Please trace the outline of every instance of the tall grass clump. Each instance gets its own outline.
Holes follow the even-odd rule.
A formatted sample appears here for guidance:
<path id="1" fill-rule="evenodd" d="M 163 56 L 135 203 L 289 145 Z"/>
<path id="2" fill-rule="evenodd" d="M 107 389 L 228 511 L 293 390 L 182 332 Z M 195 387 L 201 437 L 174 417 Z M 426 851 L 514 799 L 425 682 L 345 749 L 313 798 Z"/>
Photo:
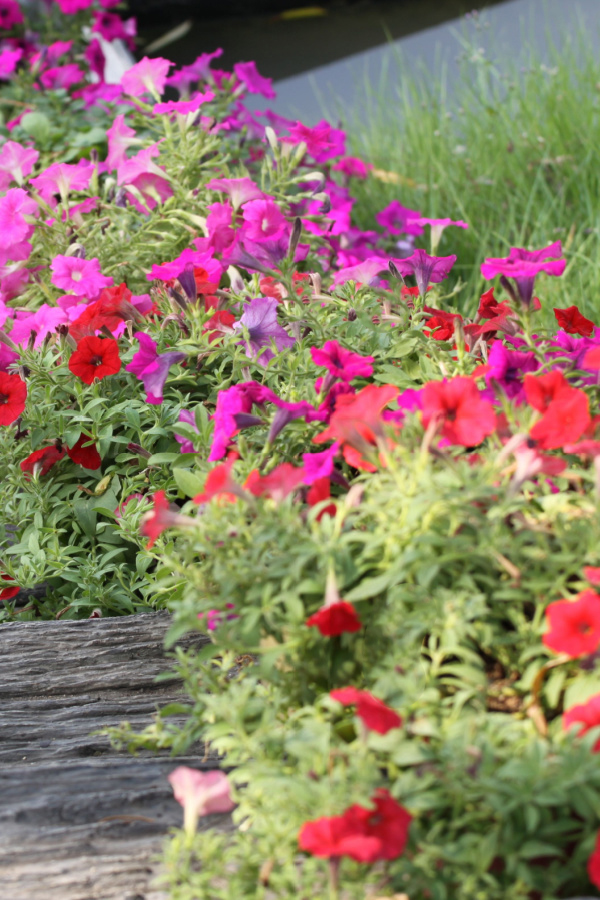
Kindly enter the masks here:
<path id="1" fill-rule="evenodd" d="M 575 298 L 589 314 L 599 310 L 600 264 L 600 65 L 588 35 L 582 29 L 560 47 L 547 38 L 545 53 L 528 52 L 527 65 L 504 52 L 499 63 L 463 34 L 457 76 L 449 77 L 447 66 L 437 65 L 434 72 L 411 68 L 397 51 L 389 56 L 379 82 L 366 80 L 366 102 L 343 114 L 343 125 L 349 130 L 352 152 L 374 163 L 374 177 L 357 187 L 356 219 L 359 227 L 370 227 L 374 214 L 394 198 L 428 216 L 449 216 L 466 220 L 471 228 L 453 236 L 453 249 L 461 262 L 455 269 L 466 283 L 463 304 L 474 302 L 480 284 L 479 267 L 485 256 L 504 255 L 510 246 L 540 246 L 560 238 L 568 253 L 569 265 L 560 285 L 553 285 L 553 305 L 562 305 L 567 297 Z M 390 102 L 390 78 L 394 78 L 394 100 Z M 526 34 L 525 47 L 533 44 Z"/>

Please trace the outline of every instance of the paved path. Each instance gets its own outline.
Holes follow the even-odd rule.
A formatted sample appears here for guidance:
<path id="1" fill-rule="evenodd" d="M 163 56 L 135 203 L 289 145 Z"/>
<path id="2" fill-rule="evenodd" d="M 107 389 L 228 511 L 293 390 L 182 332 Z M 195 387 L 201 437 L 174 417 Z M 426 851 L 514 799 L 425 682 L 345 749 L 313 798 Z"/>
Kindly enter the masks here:
<path id="1" fill-rule="evenodd" d="M 491 58 L 500 62 L 519 60 L 526 65 L 532 47 L 543 56 L 548 36 L 558 47 L 569 37 L 574 38 L 581 27 L 596 49 L 600 48 L 600 0 L 511 0 L 485 10 L 477 19 L 455 20 L 430 28 L 387 45 L 352 55 L 340 61 L 316 68 L 309 72 L 279 81 L 275 84 L 278 94 L 276 101 L 256 103 L 257 107 L 269 106 L 282 115 L 300 119 L 307 124 L 314 124 L 321 116 L 324 109 L 335 120 L 337 108 L 357 109 L 365 102 L 364 85 L 367 76 L 373 84 L 379 84 L 386 65 L 389 71 L 381 88 L 392 104 L 394 97 L 394 54 L 400 52 L 407 67 L 424 66 L 432 71 L 443 61 L 447 64 L 449 84 L 458 72 L 456 60 L 461 50 L 459 34 L 466 34 Z M 489 27 L 480 29 L 481 22 L 489 22 Z M 265 66 L 264 75 L 270 74 Z"/>
<path id="2" fill-rule="evenodd" d="M 204 759 L 204 747 L 195 747 L 187 758 L 147 755 L 135 757 L 112 750 L 106 738 L 89 735 L 92 731 L 128 720 L 137 729 L 149 724 L 156 709 L 181 695 L 175 682 L 154 683 L 156 675 L 170 668 L 163 652 L 163 639 L 170 618 L 164 614 L 67 622 L 22 623 L 0 626 L 0 898 L 7 900 L 163 900 L 167 896 L 152 886 L 157 872 L 156 860 L 169 827 L 182 824 L 182 809 L 174 800 L 167 776 L 179 763 L 198 768 L 215 768 L 216 759 Z M 184 639 L 184 645 L 203 643 L 205 637 L 198 635 Z M 228 816 L 211 818 L 226 825 Z"/>

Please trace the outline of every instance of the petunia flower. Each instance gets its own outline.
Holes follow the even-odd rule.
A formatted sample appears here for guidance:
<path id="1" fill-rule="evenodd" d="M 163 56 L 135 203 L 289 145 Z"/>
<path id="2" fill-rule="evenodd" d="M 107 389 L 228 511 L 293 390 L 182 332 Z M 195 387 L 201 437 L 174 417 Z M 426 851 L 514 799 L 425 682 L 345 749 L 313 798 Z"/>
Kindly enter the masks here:
<path id="1" fill-rule="evenodd" d="M 573 724 L 579 724 L 582 726 L 578 731 L 578 736 L 581 737 L 593 728 L 600 728 L 600 694 L 596 694 L 589 699 L 586 703 L 573 706 L 564 712 L 562 719 L 563 727 L 567 731 Z M 600 752 L 600 736 L 592 747 L 592 752 L 596 753 Z"/>
<path id="2" fill-rule="evenodd" d="M 293 466 L 289 463 L 281 463 L 265 476 L 261 475 L 256 468 L 250 472 L 243 487 L 255 496 L 266 496 L 279 503 L 302 484 L 304 479 L 304 469 Z"/>
<path id="3" fill-rule="evenodd" d="M 586 566 L 583 569 L 584 576 L 589 583 L 593 585 L 600 585 L 600 567 Z"/>
<path id="4" fill-rule="evenodd" d="M 373 165 L 355 157 L 343 157 L 334 164 L 332 168 L 335 171 L 340 171 L 348 177 L 355 177 L 361 179 L 366 179 L 370 170 L 373 169 Z"/>
<path id="5" fill-rule="evenodd" d="M 90 438 L 86 435 L 82 433 L 75 444 L 71 448 L 67 447 L 66 451 L 71 460 L 76 464 L 80 465 L 84 468 L 91 470 L 97 470 L 101 465 L 101 458 L 99 454 L 95 443 L 90 443 Z"/>
<path id="6" fill-rule="evenodd" d="M 211 76 L 210 64 L 215 59 L 223 55 L 223 48 L 219 48 L 211 53 L 204 53 L 197 57 L 193 63 L 183 67 L 169 76 L 166 80 L 166 84 L 175 88 L 179 91 L 180 95 L 188 95 L 191 85 L 199 81 L 205 81 L 210 80 Z"/>
<path id="7" fill-rule="evenodd" d="M 520 403 L 524 396 L 523 380 L 526 375 L 535 371 L 539 368 L 539 363 L 534 352 L 515 350 L 511 350 L 500 341 L 495 340 L 488 355 L 488 369 L 485 376 L 487 386 L 498 384 L 503 389 L 509 399 L 513 399 Z"/>
<path id="8" fill-rule="evenodd" d="M 234 461 L 232 458 L 217 466 L 208 473 L 203 492 L 197 495 L 193 498 L 193 502 L 200 504 L 205 504 L 217 496 L 221 502 L 232 503 L 239 499 L 247 499 L 247 495 L 240 485 L 233 480 L 231 473 Z"/>
<path id="9" fill-rule="evenodd" d="M 423 249 L 417 249 L 410 257 L 392 259 L 402 277 L 414 274 L 421 298 L 424 296 L 430 283 L 439 283 L 446 278 L 456 260 L 456 255 L 445 257 L 429 256 Z"/>
<path id="10" fill-rule="evenodd" d="M 559 327 L 569 334 L 577 334 L 583 337 L 588 337 L 592 335 L 595 326 L 593 322 L 582 315 L 576 305 L 563 309 L 553 309 Z"/>
<path id="11" fill-rule="evenodd" d="M 105 276 L 101 273 L 99 259 L 93 258 L 88 260 L 73 256 L 56 255 L 50 265 L 52 273 L 51 282 L 61 290 L 93 300 L 97 298 L 105 287 L 109 287 L 112 283 L 112 278 Z"/>
<path id="12" fill-rule="evenodd" d="M 0 52 L 0 80 L 9 80 L 16 70 L 18 64 L 24 55 L 23 49 L 19 48 L 13 50 L 9 49 L 5 49 Z"/>
<path id="13" fill-rule="evenodd" d="M 208 90 L 204 93 L 197 92 L 191 100 L 168 101 L 157 104 L 152 108 L 155 115 L 160 114 L 175 114 L 183 116 L 198 112 L 202 105 L 213 100 L 215 95 L 212 91 Z"/>
<path id="14" fill-rule="evenodd" d="M 231 797 L 230 785 L 226 774 L 220 770 L 200 771 L 184 766 L 178 766 L 168 777 L 176 799 L 184 808 L 184 829 L 188 834 L 193 835 L 196 829 L 199 817 L 215 813 L 223 813 L 231 811 L 236 806 Z"/>
<path id="15" fill-rule="evenodd" d="M 150 272 L 146 277 L 150 281 L 154 280 L 167 281 L 177 278 L 185 271 L 187 266 L 191 264 L 193 268 L 203 267 L 210 281 L 218 285 L 224 267 L 219 261 L 214 259 L 213 255 L 204 251 L 187 248 L 174 260 L 160 264 L 154 264 Z"/>
<path id="16" fill-rule="evenodd" d="M 29 239 L 33 233 L 34 225 L 24 217 L 38 214 L 38 206 L 22 188 L 11 188 L 0 199 L 0 232 L 2 236 L 2 250 Z"/>
<path id="17" fill-rule="evenodd" d="M 417 211 L 404 207 L 399 201 L 395 200 L 374 216 L 379 225 L 386 229 L 389 233 L 398 235 L 403 234 L 418 236 L 423 235 L 423 227 L 418 224 L 414 224 L 421 218 L 421 213 Z"/>
<path id="18" fill-rule="evenodd" d="M 271 347 L 272 342 L 274 342 L 276 350 L 281 351 L 294 345 L 295 341 L 277 321 L 277 312 L 278 304 L 276 300 L 260 297 L 251 300 L 245 307 L 244 312 L 239 321 L 232 326 L 235 331 L 247 330 L 248 337 L 239 343 L 245 345 L 247 355 L 263 365 L 270 361 L 275 355 Z"/>
<path id="19" fill-rule="evenodd" d="M 173 510 L 166 497 L 166 493 L 162 490 L 152 494 L 153 506 L 151 511 L 144 514 L 141 521 L 140 530 L 141 534 L 149 538 L 145 549 L 151 549 L 158 537 L 168 528 L 176 527 L 183 528 L 195 526 L 195 521 L 191 518 Z"/>
<path id="20" fill-rule="evenodd" d="M 120 371 L 121 365 L 117 341 L 111 338 L 102 338 L 94 336 L 88 336 L 83 338 L 77 343 L 77 348 L 70 357 L 69 364 L 69 370 L 87 384 L 91 385 L 95 378 L 102 379 Z"/>
<path id="21" fill-rule="evenodd" d="M 250 414 L 254 404 L 262 405 L 267 402 L 272 402 L 276 396 L 270 389 L 253 381 L 241 383 L 219 392 L 213 417 L 214 429 L 209 461 L 215 461 L 224 457 L 232 437 L 239 431 L 239 426 L 235 417 L 240 414 Z"/>
<path id="22" fill-rule="evenodd" d="M 147 215 L 149 211 L 154 209 L 158 203 L 163 203 L 174 194 L 164 169 L 151 161 L 161 153 L 156 145 L 152 145 L 140 151 L 135 155 L 121 162 L 117 168 L 117 184 L 127 191 L 130 202 L 140 212 Z M 141 203 L 137 194 L 141 195 Z"/>
<path id="23" fill-rule="evenodd" d="M 448 381 L 430 382 L 425 385 L 422 395 L 422 407 L 423 427 L 428 428 L 431 423 L 437 422 L 442 436 L 452 444 L 468 447 L 476 446 L 496 430 L 496 419 L 492 404 L 482 398 L 472 378 L 458 376 Z"/>
<path id="24" fill-rule="evenodd" d="M 24 19 L 23 14 L 19 6 L 17 0 L 2 0 L 0 7 L 0 30 L 10 30 L 16 25 L 23 23 Z"/>
<path id="25" fill-rule="evenodd" d="M 5 190 L 11 180 L 15 181 L 20 187 L 23 183 L 25 177 L 29 175 L 38 159 L 39 159 L 39 152 L 31 147 L 25 147 L 17 142 L 8 140 L 4 143 L 0 149 L 0 171 L 8 179 L 1 189 Z"/>
<path id="26" fill-rule="evenodd" d="M 262 198 L 264 194 L 250 178 L 244 177 L 242 178 L 221 178 L 213 179 L 205 185 L 209 189 L 225 193 L 229 198 L 234 211 L 247 202 L 256 199 Z"/>
<path id="27" fill-rule="evenodd" d="M 558 391 L 555 397 L 549 404 L 541 420 L 535 423 L 530 432 L 530 437 L 536 441 L 538 448 L 546 450 L 561 448 L 566 444 L 578 441 L 588 427 L 591 421 L 589 411 L 589 398 L 584 391 L 569 386 Z"/>
<path id="28" fill-rule="evenodd" d="M 199 433 L 196 424 L 194 413 L 190 410 L 182 409 L 179 414 L 178 421 L 186 424 L 193 428 L 196 433 Z M 181 446 L 181 453 L 190 453 L 194 452 L 194 444 L 190 439 L 175 432 L 174 436 L 176 440 Z"/>
<path id="29" fill-rule="evenodd" d="M 120 84 L 125 94 L 136 98 L 148 93 L 158 99 L 163 92 L 169 70 L 174 64 L 168 60 L 160 57 L 153 58 L 143 57 L 142 60 L 126 71 L 120 80 Z"/>
<path id="30" fill-rule="evenodd" d="M 542 640 L 545 646 L 557 653 L 563 653 L 573 658 L 593 653 L 600 644 L 600 597 L 594 590 L 586 589 L 573 600 L 562 600 L 551 603 L 546 610 L 548 630 L 544 633 Z"/>
<path id="31" fill-rule="evenodd" d="M 154 405 L 160 405 L 163 400 L 163 391 L 165 382 L 171 366 L 182 361 L 186 358 L 186 354 L 179 351 L 170 351 L 159 355 L 157 351 L 157 344 L 150 336 L 143 332 L 136 332 L 135 337 L 140 344 L 140 348 L 131 361 L 126 367 L 126 371 L 131 372 L 143 382 L 147 402 Z"/>
<path id="32" fill-rule="evenodd" d="M 387 789 L 379 788 L 372 797 L 373 810 L 354 804 L 340 816 L 322 818 L 304 823 L 298 835 L 299 848 L 318 857 L 334 860 L 347 856 L 359 863 L 372 863 L 378 860 L 392 860 L 401 855 L 406 845 L 412 816 L 389 793 Z"/>
<path id="33" fill-rule="evenodd" d="M 111 127 L 107 130 L 108 146 L 108 152 L 106 163 L 109 170 L 113 170 L 126 161 L 127 157 L 126 152 L 136 139 L 136 133 L 134 129 L 125 124 L 125 114 L 119 114 L 113 121 Z"/>
<path id="34" fill-rule="evenodd" d="M 313 363 L 318 366 L 324 366 L 328 371 L 331 377 L 331 384 L 336 378 L 348 383 L 359 377 L 367 378 L 372 375 L 374 358 L 370 356 L 365 357 L 344 348 L 335 339 L 326 342 L 322 348 L 311 347 L 310 351 Z M 322 390 L 327 390 L 330 384 Z"/>
<path id="35" fill-rule="evenodd" d="M 244 206 L 242 211 L 244 222 L 244 234 L 253 241 L 260 241 L 265 238 L 269 238 L 280 233 L 287 223 L 286 219 L 279 207 L 270 197 L 248 201 Z"/>
<path id="36" fill-rule="evenodd" d="M 23 346 L 27 344 L 35 332 L 34 349 L 39 349 L 48 335 L 54 334 L 59 326 L 65 324 L 68 320 L 68 316 L 60 307 L 53 307 L 43 303 L 35 313 L 14 320 L 10 334 L 10 338 L 14 344 Z"/>
<path id="37" fill-rule="evenodd" d="M 25 382 L 16 374 L 11 374 L 4 372 L 0 372 L 0 425 L 6 426 L 12 423 L 23 413 L 25 406 L 27 394 L 27 388 Z"/>
<path id="38" fill-rule="evenodd" d="M 587 873 L 591 883 L 596 887 L 600 889 L 600 830 L 596 837 L 594 849 L 587 862 Z"/>
<path id="39" fill-rule="evenodd" d="M 350 266 L 342 267 L 335 272 L 333 279 L 333 285 L 345 284 L 348 281 L 353 281 L 359 284 L 371 286 L 377 283 L 379 274 L 387 269 L 387 262 L 385 258 L 377 256 L 370 256 L 359 262 Z"/>
<path id="40" fill-rule="evenodd" d="M 312 485 L 314 482 L 323 478 L 328 478 L 334 473 L 334 461 L 340 450 L 340 446 L 338 442 L 334 442 L 329 448 L 324 451 L 317 453 L 309 453 L 303 454 L 302 458 L 304 470 L 304 480 L 305 484 Z"/>
<path id="41" fill-rule="evenodd" d="M 38 191 L 44 200 L 54 207 L 55 204 L 54 195 L 59 194 L 64 204 L 70 191 L 84 191 L 89 187 L 95 166 L 87 160 L 82 160 L 76 165 L 61 163 L 56 163 L 49 166 L 38 175 L 30 180 L 30 185 Z"/>
<path id="42" fill-rule="evenodd" d="M 21 470 L 26 473 L 26 477 L 31 473 L 36 473 L 40 476 L 45 476 L 52 467 L 65 456 L 66 448 L 58 447 L 55 443 L 32 452 L 28 457 L 21 461 L 20 466 Z"/>
<path id="43" fill-rule="evenodd" d="M 272 86 L 272 79 L 261 76 L 257 69 L 255 62 L 251 61 L 249 62 L 239 62 L 234 65 L 233 70 L 238 79 L 244 86 L 249 93 L 259 94 L 271 100 L 277 96 Z"/>
<path id="44" fill-rule="evenodd" d="M 529 251 L 519 248 L 511 248 L 509 256 L 505 258 L 487 258 L 481 266 L 482 275 L 487 281 L 498 275 L 513 279 L 517 287 L 518 293 L 523 304 L 528 307 L 531 303 L 535 278 L 541 271 L 554 277 L 563 275 L 566 264 L 566 260 L 555 258 L 562 255 L 562 246 L 559 240 L 545 248 L 535 251 Z"/>
<path id="45" fill-rule="evenodd" d="M 21 588 L 15 584 L 13 579 L 6 573 L 0 573 L 0 602 L 11 599 L 19 593 Z M 8 582 L 9 586 L 2 588 L 1 585 L 2 582 Z"/>
<path id="46" fill-rule="evenodd" d="M 362 691 L 351 686 L 345 688 L 337 689 L 330 692 L 330 697 L 344 706 L 355 705 L 357 715 L 363 722 L 366 728 L 383 735 L 395 728 L 401 727 L 402 719 L 395 711 L 367 691 Z"/>
<path id="47" fill-rule="evenodd" d="M 77 84 L 85 80 L 86 74 L 75 62 L 61 66 L 48 68 L 40 76 L 40 82 L 45 90 L 57 90 L 59 89 L 68 90 Z"/>

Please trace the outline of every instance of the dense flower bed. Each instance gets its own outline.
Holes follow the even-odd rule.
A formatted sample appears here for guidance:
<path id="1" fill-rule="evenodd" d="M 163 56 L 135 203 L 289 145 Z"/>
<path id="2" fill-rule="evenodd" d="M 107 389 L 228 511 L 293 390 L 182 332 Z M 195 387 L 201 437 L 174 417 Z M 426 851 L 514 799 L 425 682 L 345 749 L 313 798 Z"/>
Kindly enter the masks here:
<path id="1" fill-rule="evenodd" d="M 176 71 L 166 59 L 142 59 L 115 85 L 105 84 L 101 37 L 131 39 L 134 27 L 92 0 L 59 0 L 37 24 L 50 30 L 50 43 L 25 28 L 15 0 L 2 0 L 0 60 L 6 115 L 0 149 L 0 516 L 4 619 L 96 615 L 167 606 L 173 612 L 172 639 L 189 630 L 204 630 L 211 639 L 200 653 L 177 651 L 176 668 L 190 695 L 190 705 L 163 710 L 152 727 L 138 736 L 125 726 L 112 735 L 130 746 L 184 749 L 201 736 L 226 757 L 229 775 L 176 769 L 170 781 L 185 810 L 185 827 L 166 850 L 173 898 L 319 897 L 490 900 L 569 897 L 600 885 L 600 769 L 600 679 L 599 424 L 600 329 L 573 304 L 552 312 L 543 301 L 547 277 L 561 277 L 566 264 L 559 242 L 486 260 L 481 272 L 488 290 L 453 307 L 461 283 L 452 282 L 453 255 L 438 255 L 462 221 L 428 218 L 394 200 L 366 233 L 352 225 L 352 183 L 370 177 L 368 163 L 345 155 L 345 134 L 324 121 L 313 128 L 245 108 L 246 93 L 274 94 L 253 63 L 238 63 L 231 74 L 215 67 L 220 50 Z M 199 816 L 234 809 L 237 832 L 196 831 Z M 23 610 L 16 594 L 43 580 L 48 596 Z M 173 713 L 187 713 L 185 727 L 172 726 Z M 92 11 L 88 42 L 80 37 Z"/>

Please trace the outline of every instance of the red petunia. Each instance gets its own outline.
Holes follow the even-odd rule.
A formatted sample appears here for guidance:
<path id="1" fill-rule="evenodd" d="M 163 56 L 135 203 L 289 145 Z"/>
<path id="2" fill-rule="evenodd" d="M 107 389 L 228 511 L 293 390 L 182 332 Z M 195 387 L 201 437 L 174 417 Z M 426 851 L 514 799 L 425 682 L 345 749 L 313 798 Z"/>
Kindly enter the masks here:
<path id="1" fill-rule="evenodd" d="M 69 327 L 69 332 L 76 341 L 80 341 L 84 336 L 92 336 L 104 326 L 113 333 L 121 322 L 131 320 L 140 321 L 144 318 L 131 303 L 132 293 L 123 282 L 118 286 L 112 286 L 104 289 L 97 300 L 89 304 L 81 314 Z"/>
<path id="2" fill-rule="evenodd" d="M 539 448 L 547 450 L 560 448 L 569 443 L 576 442 L 590 425 L 589 402 L 588 397 L 584 391 L 569 386 L 558 391 L 555 397 L 549 404 L 541 420 L 536 423 L 530 430 L 530 437 L 536 441 Z"/>
<path id="3" fill-rule="evenodd" d="M 311 627 L 317 627 L 321 634 L 328 637 L 338 636 L 345 632 L 352 633 L 360 630 L 362 624 L 352 604 L 343 600 L 341 600 L 322 607 L 306 620 L 306 626 Z"/>
<path id="4" fill-rule="evenodd" d="M 570 334 L 577 334 L 583 337 L 589 337 L 592 333 L 595 326 L 593 322 L 582 315 L 576 305 L 563 309 L 553 309 L 558 325 L 566 332 Z"/>
<path id="5" fill-rule="evenodd" d="M 313 507 L 325 500 L 330 498 L 330 480 L 326 475 L 315 480 L 309 488 L 306 499 L 309 506 Z M 323 516 L 334 516 L 337 510 L 335 503 L 331 503 L 321 509 L 317 516 L 319 522 Z"/>
<path id="6" fill-rule="evenodd" d="M 208 340 L 212 343 L 222 339 L 224 334 L 229 331 L 236 320 L 233 314 L 226 310 L 218 310 L 203 324 L 202 332 L 208 336 Z"/>
<path id="7" fill-rule="evenodd" d="M 11 583 L 11 586 L 5 587 L 7 588 L 0 589 L 0 601 L 8 600 L 12 598 L 18 594 L 20 590 L 19 586 L 14 584 L 14 580 L 6 573 L 0 574 L 0 579 Z"/>
<path id="8" fill-rule="evenodd" d="M 588 589 L 578 595 L 574 601 L 562 600 L 552 603 L 547 607 L 546 612 L 549 629 L 542 637 L 544 645 L 558 653 L 564 653 L 573 658 L 592 653 L 600 646 L 600 597 L 594 590 Z"/>
<path id="9" fill-rule="evenodd" d="M 27 388 L 25 382 L 17 375 L 0 371 L 0 425 L 8 425 L 15 421 L 24 411 L 27 394 Z"/>
<path id="10" fill-rule="evenodd" d="M 150 549 L 154 544 L 156 540 L 166 529 L 174 526 L 180 524 L 183 517 L 177 512 L 172 511 L 168 500 L 164 491 L 159 491 L 152 495 L 153 507 L 151 511 L 145 514 L 142 518 L 140 530 L 143 535 L 149 538 L 146 549 Z"/>
<path id="11" fill-rule="evenodd" d="M 560 370 L 556 369 L 542 375 L 535 375 L 529 374 L 525 375 L 523 383 L 528 404 L 540 412 L 545 413 L 549 407 L 551 402 L 558 398 L 561 392 L 565 390 L 570 391 L 571 387 Z"/>
<path id="12" fill-rule="evenodd" d="M 77 441 L 72 448 L 67 448 L 66 452 L 73 462 L 89 470 L 97 470 L 101 465 L 101 459 L 95 443 L 89 443 L 90 438 L 82 433 Z M 83 445 L 88 444 L 88 446 Z"/>
<path id="13" fill-rule="evenodd" d="M 54 444 L 40 449 L 33 452 L 25 459 L 21 461 L 20 466 L 21 470 L 26 473 L 31 473 L 37 470 L 40 476 L 45 476 L 54 464 L 64 457 L 65 453 L 65 449 L 60 449 Z"/>
<path id="14" fill-rule="evenodd" d="M 594 585 L 600 584 L 600 567 L 587 566 L 583 568 L 583 572 L 584 576 L 588 582 Z"/>
<path id="15" fill-rule="evenodd" d="M 600 694 L 596 694 L 589 699 L 585 704 L 576 705 L 565 711 L 563 715 L 563 728 L 566 730 L 575 724 L 582 724 L 577 735 L 581 737 L 591 729 L 600 727 Z M 593 746 L 593 753 L 600 752 L 600 737 Z"/>
<path id="16" fill-rule="evenodd" d="M 330 697 L 345 706 L 356 705 L 356 713 L 368 729 L 383 735 L 389 731 L 402 726 L 402 719 L 396 712 L 380 700 L 367 691 L 361 691 L 351 686 L 346 688 L 337 689 L 330 692 Z"/>
<path id="17" fill-rule="evenodd" d="M 265 476 L 261 476 L 257 469 L 251 470 L 243 487 L 255 496 L 267 496 L 279 503 L 289 494 L 299 487 L 303 483 L 305 472 L 303 467 L 295 467 L 288 463 L 282 463 Z"/>
<path id="18" fill-rule="evenodd" d="M 459 376 L 447 381 L 430 382 L 425 385 L 422 395 L 423 424 L 426 429 L 432 421 L 438 421 L 442 436 L 452 444 L 470 447 L 480 444 L 486 437 L 494 432 L 496 425 L 496 417 L 491 403 L 481 398 L 479 391 L 471 378 Z"/>
<path id="19" fill-rule="evenodd" d="M 594 850 L 588 859 L 587 870 L 589 878 L 592 884 L 600 889 L 600 832 L 598 832 L 596 839 Z"/>
<path id="20" fill-rule="evenodd" d="M 238 496 L 243 495 L 242 488 L 231 478 L 231 472 L 234 460 L 232 459 L 218 465 L 210 471 L 205 482 L 204 491 L 193 498 L 193 502 L 199 504 L 206 503 L 215 497 L 219 497 L 222 502 L 235 502 Z"/>
<path id="21" fill-rule="evenodd" d="M 118 373 L 122 365 L 116 340 L 112 338 L 104 338 L 93 336 L 86 336 L 80 340 L 69 361 L 69 370 L 87 384 L 92 384 L 95 378 L 102 379 L 110 375 Z"/>
<path id="22" fill-rule="evenodd" d="M 371 863 L 380 860 L 392 860 L 400 856 L 404 850 L 412 817 L 389 793 L 388 789 L 378 789 L 372 799 L 375 809 L 368 809 L 359 805 L 353 805 L 340 816 L 322 818 L 304 823 L 299 833 L 298 840 L 300 849 L 322 858 L 336 858 L 347 856 L 358 862 Z"/>

